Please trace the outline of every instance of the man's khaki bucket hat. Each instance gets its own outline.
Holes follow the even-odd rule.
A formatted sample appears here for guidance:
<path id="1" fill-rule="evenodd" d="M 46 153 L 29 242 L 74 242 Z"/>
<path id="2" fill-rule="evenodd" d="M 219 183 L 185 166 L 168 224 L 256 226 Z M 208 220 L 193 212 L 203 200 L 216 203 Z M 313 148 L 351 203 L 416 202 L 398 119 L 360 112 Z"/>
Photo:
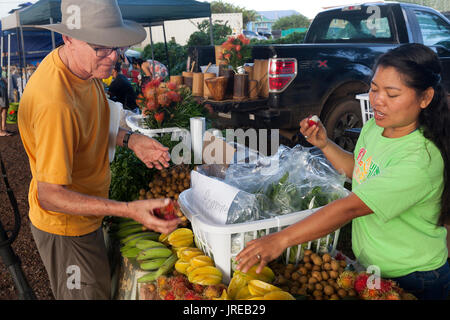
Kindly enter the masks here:
<path id="1" fill-rule="evenodd" d="M 62 18 L 60 24 L 38 25 L 36 27 L 44 28 L 88 43 L 108 47 L 128 47 L 142 42 L 146 37 L 146 31 L 142 26 L 135 22 L 127 20 L 123 20 L 121 12 L 116 0 L 61 0 L 61 6 Z"/>

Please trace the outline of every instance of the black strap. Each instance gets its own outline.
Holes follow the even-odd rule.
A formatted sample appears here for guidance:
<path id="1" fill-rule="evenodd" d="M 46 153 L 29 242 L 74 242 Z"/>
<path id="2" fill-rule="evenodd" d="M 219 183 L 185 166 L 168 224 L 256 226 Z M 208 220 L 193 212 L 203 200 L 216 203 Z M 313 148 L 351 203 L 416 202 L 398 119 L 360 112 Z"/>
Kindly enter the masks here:
<path id="1" fill-rule="evenodd" d="M 20 229 L 21 221 L 20 215 L 18 207 L 17 202 L 12 189 L 10 188 L 9 183 L 7 178 L 5 166 L 0 153 L 0 162 L 1 170 L 7 193 L 11 204 L 14 211 L 15 223 L 15 225 L 11 236 L 5 240 L 1 242 L 0 243 L 0 248 L 6 246 L 10 245 L 16 238 L 18 234 Z"/>

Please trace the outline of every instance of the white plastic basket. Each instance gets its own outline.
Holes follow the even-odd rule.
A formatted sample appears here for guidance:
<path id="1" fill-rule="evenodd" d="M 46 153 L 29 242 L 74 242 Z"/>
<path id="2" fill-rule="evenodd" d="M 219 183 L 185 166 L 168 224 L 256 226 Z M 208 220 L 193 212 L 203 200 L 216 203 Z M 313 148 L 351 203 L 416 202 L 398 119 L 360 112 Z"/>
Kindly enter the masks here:
<path id="1" fill-rule="evenodd" d="M 359 94 L 354 97 L 359 100 L 360 100 L 361 113 L 362 115 L 363 125 L 371 118 L 374 116 L 373 111 L 370 105 L 369 98 L 369 94 L 367 93 L 363 93 L 365 94 Z"/>
<path id="2" fill-rule="evenodd" d="M 179 132 L 181 134 L 186 134 L 187 130 L 182 128 L 174 127 L 168 128 L 154 129 L 150 129 L 146 128 L 144 120 L 144 116 L 140 115 L 133 114 L 126 117 L 126 122 L 130 129 L 134 131 L 137 131 L 147 136 L 152 137 L 158 136 L 162 134 L 169 133 Z"/>
<path id="3" fill-rule="evenodd" d="M 204 253 L 213 258 L 215 264 L 221 271 L 223 275 L 223 283 L 229 283 L 233 270 L 232 260 L 245 246 L 248 241 L 259 238 L 261 233 L 268 234 L 277 232 L 286 227 L 306 218 L 320 208 L 283 215 L 273 218 L 236 224 L 228 224 L 224 225 L 212 223 L 203 216 L 195 213 L 192 206 L 188 202 L 188 193 L 192 191 L 189 189 L 182 192 L 179 197 L 178 202 L 183 213 L 191 223 L 195 238 L 195 243 Z M 329 252 L 333 253 L 336 249 L 340 228 L 333 233 L 322 238 L 318 241 L 311 241 L 306 244 L 306 246 L 298 245 L 298 249 L 296 255 L 296 265 L 302 258 L 304 249 L 310 249 L 318 253 L 321 246 L 319 244 L 326 247 Z M 290 254 L 290 248 L 288 248 L 286 253 L 284 261 L 287 265 Z M 239 248 L 232 248 L 233 244 L 232 241 L 239 243 Z M 315 248 L 312 244 L 316 242 L 318 244 Z"/>

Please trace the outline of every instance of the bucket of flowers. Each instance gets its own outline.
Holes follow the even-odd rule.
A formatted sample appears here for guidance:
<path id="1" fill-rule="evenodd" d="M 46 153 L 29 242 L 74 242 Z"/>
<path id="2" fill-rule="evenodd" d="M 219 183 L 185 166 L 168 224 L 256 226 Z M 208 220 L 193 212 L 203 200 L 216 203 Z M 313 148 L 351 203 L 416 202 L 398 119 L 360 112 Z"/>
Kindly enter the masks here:
<path id="1" fill-rule="evenodd" d="M 144 125 L 147 129 L 172 128 L 172 127 L 189 129 L 191 117 L 207 117 L 208 111 L 194 99 L 189 88 L 183 85 L 178 85 L 171 82 L 163 82 L 159 79 L 154 79 L 146 84 L 142 89 L 142 93 L 138 95 L 136 102 L 142 113 Z"/>
<path id="2" fill-rule="evenodd" d="M 242 34 L 235 37 L 231 35 L 222 45 L 222 54 L 218 57 L 225 61 L 232 69 L 236 73 L 238 73 L 238 67 L 242 66 L 247 60 L 251 58 L 251 49 L 249 45 L 251 40 L 247 38 Z"/>

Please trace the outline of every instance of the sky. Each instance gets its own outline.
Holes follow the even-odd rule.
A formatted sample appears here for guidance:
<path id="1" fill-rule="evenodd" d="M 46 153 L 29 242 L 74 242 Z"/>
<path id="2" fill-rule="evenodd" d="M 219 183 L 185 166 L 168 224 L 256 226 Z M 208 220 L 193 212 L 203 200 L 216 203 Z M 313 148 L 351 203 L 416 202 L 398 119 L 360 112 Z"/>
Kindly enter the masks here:
<path id="1" fill-rule="evenodd" d="M 322 11 L 322 7 L 360 3 L 365 1 L 353 0 L 276 0 L 278 1 L 270 0 L 222 0 L 225 2 L 233 4 L 250 10 L 261 11 L 284 10 L 295 10 L 309 18 L 313 18 L 318 12 Z M 0 17 L 5 17 L 11 9 L 17 8 L 19 3 L 29 2 L 34 3 L 38 0 L 26 0 L 22 1 L 6 0 L 0 0 Z M 204 0 L 210 2 L 213 0 Z"/>

